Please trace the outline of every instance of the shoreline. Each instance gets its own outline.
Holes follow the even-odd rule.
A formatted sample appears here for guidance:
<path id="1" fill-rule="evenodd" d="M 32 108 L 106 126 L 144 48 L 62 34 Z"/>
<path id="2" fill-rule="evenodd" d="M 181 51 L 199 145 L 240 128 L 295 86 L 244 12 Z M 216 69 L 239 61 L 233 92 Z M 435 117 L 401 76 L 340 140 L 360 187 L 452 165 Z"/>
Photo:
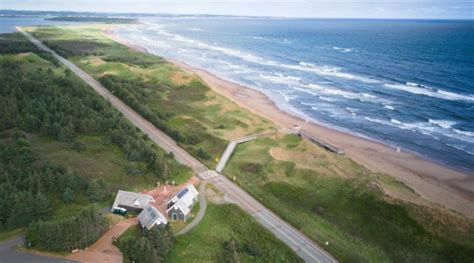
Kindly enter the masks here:
<path id="1" fill-rule="evenodd" d="M 163 58 L 176 66 L 199 77 L 208 85 L 210 89 L 238 104 L 239 106 L 273 122 L 278 128 L 290 128 L 295 124 L 299 125 L 308 133 L 328 143 L 344 150 L 347 157 L 373 171 L 388 175 L 412 188 L 423 198 L 474 219 L 474 176 L 464 172 L 455 170 L 432 161 L 426 160 L 413 153 L 405 151 L 398 152 L 394 149 L 380 142 L 368 139 L 311 122 L 307 122 L 302 118 L 291 114 L 282 110 L 269 98 L 264 93 L 221 78 L 210 73 L 203 69 L 197 68 L 176 60 L 168 58 Z M 113 27 L 108 27 L 103 30 L 105 34 L 113 40 L 127 46 L 135 51 L 149 53 L 146 49 L 130 42 L 112 33 Z"/>

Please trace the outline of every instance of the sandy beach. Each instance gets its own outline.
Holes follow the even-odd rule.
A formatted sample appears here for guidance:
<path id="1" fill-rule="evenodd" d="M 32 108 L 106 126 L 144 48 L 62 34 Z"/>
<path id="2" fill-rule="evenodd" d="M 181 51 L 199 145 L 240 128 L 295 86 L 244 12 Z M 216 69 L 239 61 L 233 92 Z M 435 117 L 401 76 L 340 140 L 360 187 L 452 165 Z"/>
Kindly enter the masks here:
<path id="1" fill-rule="evenodd" d="M 403 150 L 399 152 L 383 144 L 310 122 L 281 110 L 264 93 L 222 79 L 204 70 L 196 68 L 179 61 L 168 59 L 167 60 L 186 71 L 197 75 L 208 84 L 211 89 L 235 102 L 240 106 L 272 121 L 277 126 L 281 128 L 289 128 L 296 124 L 301 126 L 306 132 L 328 143 L 344 150 L 346 156 L 373 171 L 388 175 L 404 183 L 412 188 L 423 198 L 474 219 L 474 175 L 454 170 L 424 159 Z M 128 46 L 133 49 L 140 52 L 148 52 L 144 48 L 113 35 L 112 28 L 104 28 L 104 32 L 113 40 Z"/>

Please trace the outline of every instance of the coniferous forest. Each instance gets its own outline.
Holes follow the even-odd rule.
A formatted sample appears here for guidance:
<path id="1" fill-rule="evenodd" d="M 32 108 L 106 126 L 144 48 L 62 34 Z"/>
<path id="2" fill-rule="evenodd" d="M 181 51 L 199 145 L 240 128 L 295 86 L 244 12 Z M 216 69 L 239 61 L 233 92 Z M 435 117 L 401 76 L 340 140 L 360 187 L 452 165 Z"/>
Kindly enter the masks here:
<path id="1" fill-rule="evenodd" d="M 79 173 L 46 157 L 38 150 L 42 146 L 37 140 L 65 145 L 67 151 L 84 152 L 91 146 L 82 142 L 81 137 L 88 136 L 103 140 L 101 147 L 108 147 L 111 153 L 119 153 L 122 157 L 128 179 L 124 182 L 117 182 L 119 187 L 126 187 L 141 177 L 150 177 L 152 181 L 167 179 L 177 169 L 181 169 L 172 158 L 151 144 L 146 137 L 130 124 L 102 98 L 69 71 L 63 67 L 50 55 L 40 51 L 18 34 L 5 34 L 0 36 L 0 215 L 0 232 L 26 227 L 29 244 L 43 249 L 63 251 L 86 246 L 94 242 L 107 227 L 107 222 L 103 216 L 96 212 L 98 202 L 108 200 L 117 189 L 112 187 L 102 178 L 86 178 Z M 68 217 L 56 216 L 59 209 L 67 210 Z M 67 209 L 70 204 L 74 209 Z"/>

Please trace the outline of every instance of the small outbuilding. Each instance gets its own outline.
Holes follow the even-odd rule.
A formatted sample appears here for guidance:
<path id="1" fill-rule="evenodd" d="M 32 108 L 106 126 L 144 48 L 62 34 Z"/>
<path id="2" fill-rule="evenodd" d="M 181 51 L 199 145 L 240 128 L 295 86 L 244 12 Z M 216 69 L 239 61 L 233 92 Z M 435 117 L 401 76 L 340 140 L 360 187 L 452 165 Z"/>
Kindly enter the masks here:
<path id="1" fill-rule="evenodd" d="M 160 226 L 165 226 L 168 222 L 168 221 L 164 215 L 157 210 L 154 206 L 150 205 L 148 205 L 138 216 L 139 222 L 142 227 L 143 231 L 147 231 L 151 229 L 155 226 L 162 227 Z"/>
<path id="2" fill-rule="evenodd" d="M 198 200 L 198 196 L 199 194 L 195 187 L 190 183 L 186 188 L 184 188 L 177 193 L 174 197 L 167 202 L 167 217 L 174 221 L 179 220 L 186 221 L 188 215 L 195 204 Z"/>
<path id="3" fill-rule="evenodd" d="M 152 196 L 144 194 L 137 193 L 119 190 L 116 197 L 111 210 L 112 212 L 117 208 L 124 208 L 128 210 L 128 211 L 139 212 L 146 208 L 149 204 L 150 203 L 155 202 L 155 200 Z"/>

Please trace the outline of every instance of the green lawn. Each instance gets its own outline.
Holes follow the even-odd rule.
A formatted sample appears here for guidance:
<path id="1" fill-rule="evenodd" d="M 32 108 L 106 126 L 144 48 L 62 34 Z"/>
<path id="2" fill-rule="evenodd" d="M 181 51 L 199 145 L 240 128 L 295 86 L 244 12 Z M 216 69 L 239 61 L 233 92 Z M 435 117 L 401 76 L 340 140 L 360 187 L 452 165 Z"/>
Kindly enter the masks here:
<path id="1" fill-rule="evenodd" d="M 232 237 L 236 240 L 238 250 L 238 254 L 241 262 L 302 262 L 302 260 L 289 248 L 280 241 L 272 234 L 265 229 L 251 217 L 237 206 L 230 204 L 218 205 L 210 203 L 207 209 L 206 216 L 197 227 L 187 234 L 178 237 L 175 245 L 166 260 L 166 262 L 221 262 L 221 256 L 225 243 L 229 241 Z"/>
<path id="2" fill-rule="evenodd" d="M 384 195 L 382 190 L 386 182 L 392 181 L 381 175 L 372 173 L 345 157 L 337 156 L 295 136 L 288 135 L 261 139 L 238 146 L 224 172 L 229 177 L 235 176 L 240 185 L 287 221 L 321 245 L 328 241 L 327 251 L 343 262 L 465 262 L 474 257 L 474 225 L 467 220 L 442 211 L 417 206 L 390 199 Z M 406 186 L 392 183 L 390 187 L 397 187 L 403 193 L 414 195 Z M 441 223 L 436 228 L 434 222 Z M 436 216 L 433 211 L 439 212 Z"/>
<path id="3" fill-rule="evenodd" d="M 184 235 L 177 237 L 175 245 L 167 256 L 165 262 L 181 262 L 185 263 L 192 262 L 200 263 L 209 262 L 223 262 L 222 255 L 226 243 L 233 238 L 236 240 L 238 255 L 240 262 L 304 262 L 294 252 L 275 237 L 246 213 L 238 207 L 232 204 L 217 205 L 210 202 L 205 217 L 196 228 Z M 119 239 L 123 239 L 129 236 L 133 236 L 138 237 L 143 236 L 138 226 L 131 226 Z"/>

